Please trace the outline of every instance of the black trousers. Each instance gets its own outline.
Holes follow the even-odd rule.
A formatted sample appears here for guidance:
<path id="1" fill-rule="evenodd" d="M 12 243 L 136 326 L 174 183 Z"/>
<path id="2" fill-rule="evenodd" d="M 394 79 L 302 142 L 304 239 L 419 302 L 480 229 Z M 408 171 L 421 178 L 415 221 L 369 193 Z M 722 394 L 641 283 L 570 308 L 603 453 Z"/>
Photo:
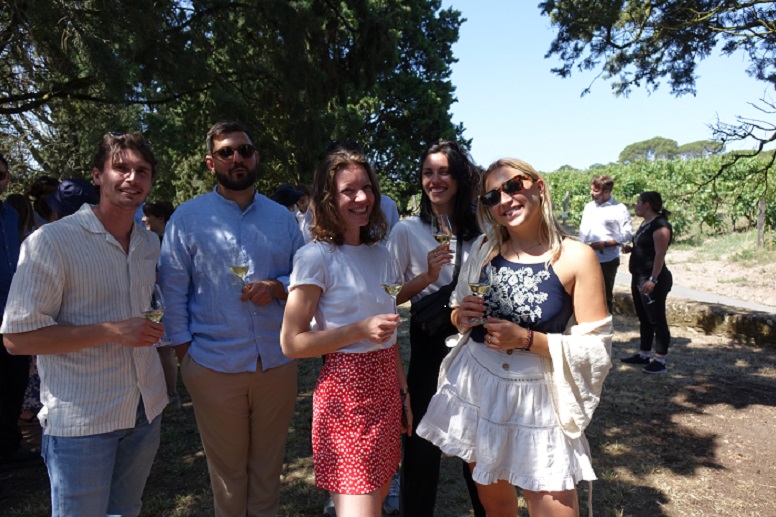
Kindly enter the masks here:
<path id="1" fill-rule="evenodd" d="M 640 351 L 645 352 L 651 352 L 654 340 L 655 353 L 662 355 L 667 355 L 671 337 L 666 315 L 666 299 L 672 287 L 672 274 L 665 266 L 659 275 L 657 285 L 649 296 L 652 303 L 641 293 L 641 286 L 648 280 L 649 276 L 632 275 L 631 292 L 635 309 L 640 323 Z"/>
<path id="2" fill-rule="evenodd" d="M 5 346 L 0 346 L 0 456 L 7 456 L 16 452 L 20 447 L 22 435 L 17 425 L 21 410 L 28 380 L 30 364 L 30 356 L 14 356 L 8 353 Z M 0 343 L 2 340 L 2 335 L 0 335 Z"/>
<path id="3" fill-rule="evenodd" d="M 613 292 L 617 270 L 620 264 L 620 258 L 613 259 L 614 260 L 600 264 L 604 279 L 607 305 L 609 313 L 613 315 Z"/>
<path id="4" fill-rule="evenodd" d="M 435 336 L 427 336 L 419 326 L 411 321 L 410 328 L 411 359 L 407 378 L 413 416 L 413 433 L 411 437 L 403 436 L 403 456 L 400 486 L 400 508 L 402 517 L 433 517 L 439 476 L 441 453 L 440 449 L 416 434 L 417 427 L 428 408 L 431 398 L 436 392 L 439 372 L 442 360 L 450 350 L 444 343 L 444 339 L 456 331 L 451 327 L 449 332 L 443 332 Z M 479 500 L 476 485 L 472 479 L 468 464 L 462 461 L 462 469 L 476 517 L 485 517 L 485 511 Z"/>

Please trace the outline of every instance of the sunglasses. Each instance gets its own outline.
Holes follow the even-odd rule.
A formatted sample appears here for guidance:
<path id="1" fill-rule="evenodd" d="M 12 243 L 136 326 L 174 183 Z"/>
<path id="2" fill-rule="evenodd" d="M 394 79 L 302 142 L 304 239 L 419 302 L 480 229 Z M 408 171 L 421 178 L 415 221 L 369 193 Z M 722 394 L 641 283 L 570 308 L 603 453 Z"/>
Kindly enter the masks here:
<path id="1" fill-rule="evenodd" d="M 485 207 L 492 207 L 499 203 L 501 199 L 500 191 L 510 196 L 521 192 L 525 187 L 523 181 L 534 181 L 530 178 L 519 176 L 515 176 L 505 182 L 498 188 L 492 190 L 480 196 L 480 200 Z"/>
<path id="2" fill-rule="evenodd" d="M 249 144 L 242 144 L 235 148 L 229 147 L 224 147 L 220 149 L 213 151 L 213 154 L 218 155 L 222 160 L 227 160 L 233 157 L 236 151 L 242 158 L 247 159 L 252 157 L 256 151 L 256 149 L 253 145 Z"/>

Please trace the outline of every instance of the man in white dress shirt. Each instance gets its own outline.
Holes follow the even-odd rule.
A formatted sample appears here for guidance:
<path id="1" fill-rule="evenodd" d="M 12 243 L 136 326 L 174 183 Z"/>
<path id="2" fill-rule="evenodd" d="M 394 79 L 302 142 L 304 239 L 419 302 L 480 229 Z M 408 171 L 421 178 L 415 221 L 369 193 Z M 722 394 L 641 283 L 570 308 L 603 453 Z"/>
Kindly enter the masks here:
<path id="1" fill-rule="evenodd" d="M 625 243 L 631 240 L 633 236 L 631 217 L 627 206 L 611 198 L 614 181 L 609 175 L 601 175 L 592 178 L 590 194 L 593 200 L 585 206 L 579 229 L 579 239 L 583 242 L 589 244 L 595 251 L 602 269 L 605 283 L 607 304 L 611 315 L 613 309 L 613 290 L 616 273 L 620 263 L 620 247 Z"/>
<path id="2" fill-rule="evenodd" d="M 85 204 L 74 214 L 40 228 L 23 242 L 19 267 L 14 275 L 2 325 L 5 345 L 11 354 L 37 355 L 43 408 L 39 415 L 44 430 L 41 453 L 50 476 L 52 515 L 91 517 L 110 515 L 136 516 L 140 513 L 142 493 L 159 445 L 161 413 L 168 401 L 161 364 L 153 346 L 164 334 L 162 325 L 142 318 L 153 291 L 160 245 L 158 237 L 133 221 L 135 212 L 150 192 L 156 163 L 151 151 L 140 134 L 106 134 L 100 143 L 93 163 L 92 178 L 102 193 L 98 205 Z"/>

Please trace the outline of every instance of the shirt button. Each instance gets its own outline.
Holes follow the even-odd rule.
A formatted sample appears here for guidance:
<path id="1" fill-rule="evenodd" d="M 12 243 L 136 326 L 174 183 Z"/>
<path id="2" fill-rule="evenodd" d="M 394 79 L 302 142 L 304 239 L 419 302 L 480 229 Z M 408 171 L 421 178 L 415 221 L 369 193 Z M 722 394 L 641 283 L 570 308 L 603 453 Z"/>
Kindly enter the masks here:
<path id="1" fill-rule="evenodd" d="M 513 353 L 513 349 L 509 349 L 506 351 L 507 355 L 512 355 Z"/>
<path id="2" fill-rule="evenodd" d="M 505 370 L 509 370 L 509 365 L 507 363 L 503 363 L 505 364 L 502 364 L 502 369 Z"/>

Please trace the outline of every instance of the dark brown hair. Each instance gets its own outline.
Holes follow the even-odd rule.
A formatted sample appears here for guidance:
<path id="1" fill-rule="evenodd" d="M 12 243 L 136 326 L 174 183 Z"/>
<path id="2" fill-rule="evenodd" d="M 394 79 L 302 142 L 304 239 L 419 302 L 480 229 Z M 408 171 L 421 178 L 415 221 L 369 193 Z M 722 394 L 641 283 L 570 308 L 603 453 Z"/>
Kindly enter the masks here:
<path id="1" fill-rule="evenodd" d="M 594 177 L 591 181 L 591 185 L 606 191 L 607 190 L 612 191 L 614 184 L 614 180 L 611 176 L 607 175 L 601 175 Z"/>
<path id="2" fill-rule="evenodd" d="M 247 129 L 242 123 L 234 121 L 221 121 L 214 124 L 207 133 L 206 142 L 207 151 L 209 155 L 213 153 L 215 137 L 226 133 L 241 132 L 246 134 L 251 143 L 253 143 L 253 139 Z"/>
<path id="3" fill-rule="evenodd" d="M 128 150 L 134 150 L 141 154 L 144 160 L 150 164 L 152 176 L 156 174 L 156 167 L 157 161 L 154 156 L 149 144 L 140 133 L 127 133 L 123 134 L 115 133 L 106 133 L 97 147 L 92 163 L 92 167 L 104 172 L 103 168 L 108 158 L 114 159 L 121 151 Z"/>
<path id="4" fill-rule="evenodd" d="M 175 210 L 175 208 L 171 202 L 167 201 L 156 201 L 144 204 L 142 209 L 144 214 L 163 219 L 166 224 L 169 220 Z"/>
<path id="5" fill-rule="evenodd" d="M 460 144 L 454 141 L 440 140 L 428 148 L 423 154 L 420 161 L 419 180 L 421 184 L 420 217 L 423 222 L 430 225 L 434 216 L 430 199 L 422 187 L 423 165 L 427 157 L 432 154 L 441 153 L 448 159 L 448 171 L 457 184 L 457 191 L 453 203 L 453 213 L 448 215 L 457 230 L 459 236 L 464 240 L 471 240 L 480 234 L 480 229 L 477 223 L 476 213 L 472 203 L 479 188 L 480 175 L 479 170 L 472 162 L 465 148 Z"/>

